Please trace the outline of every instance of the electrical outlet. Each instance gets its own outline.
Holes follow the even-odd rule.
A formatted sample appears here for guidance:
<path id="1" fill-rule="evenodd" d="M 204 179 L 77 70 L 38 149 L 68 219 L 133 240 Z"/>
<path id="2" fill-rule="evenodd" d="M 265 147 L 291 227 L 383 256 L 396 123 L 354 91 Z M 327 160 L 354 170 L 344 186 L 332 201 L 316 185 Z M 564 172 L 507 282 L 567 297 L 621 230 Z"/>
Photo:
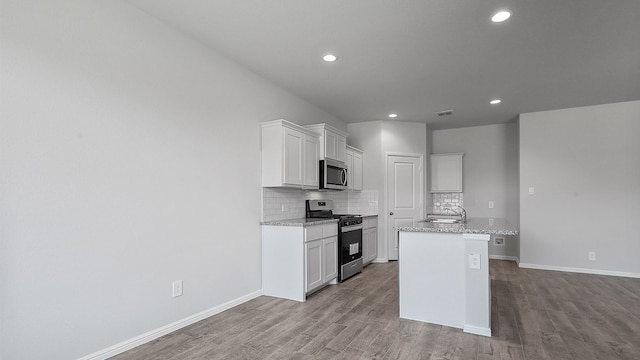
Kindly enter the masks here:
<path id="1" fill-rule="evenodd" d="M 534 195 L 535 193 L 535 188 L 533 187 L 529 187 L 528 190 L 528 195 Z"/>
<path id="2" fill-rule="evenodd" d="M 469 257 L 469 268 L 472 269 L 481 269 L 481 259 L 480 254 L 470 254 Z"/>
<path id="3" fill-rule="evenodd" d="M 596 261 L 596 252 L 592 252 L 594 251 L 588 253 L 588 259 L 591 261 Z"/>
<path id="4" fill-rule="evenodd" d="M 177 280 L 172 283 L 172 289 L 173 297 L 183 296 L 183 284 L 182 280 Z"/>
<path id="5" fill-rule="evenodd" d="M 488 207 L 489 209 L 493 209 L 494 207 L 494 203 L 493 201 L 489 201 L 488 203 Z"/>
<path id="6" fill-rule="evenodd" d="M 494 240 L 494 245 L 497 246 L 504 246 L 505 238 L 503 237 L 495 237 Z"/>

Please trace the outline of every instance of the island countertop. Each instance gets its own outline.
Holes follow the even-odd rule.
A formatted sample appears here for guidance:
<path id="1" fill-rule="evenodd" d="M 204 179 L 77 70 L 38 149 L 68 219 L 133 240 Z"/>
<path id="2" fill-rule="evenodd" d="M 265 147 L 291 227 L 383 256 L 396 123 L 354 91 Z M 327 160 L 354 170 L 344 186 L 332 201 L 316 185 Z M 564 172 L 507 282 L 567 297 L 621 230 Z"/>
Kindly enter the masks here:
<path id="1" fill-rule="evenodd" d="M 468 218 L 465 223 L 438 223 L 428 222 L 424 220 L 416 221 L 409 221 L 405 223 L 401 223 L 396 226 L 394 230 L 409 232 L 426 232 L 472 234 L 510 235 L 518 235 L 518 229 L 503 218 Z"/>

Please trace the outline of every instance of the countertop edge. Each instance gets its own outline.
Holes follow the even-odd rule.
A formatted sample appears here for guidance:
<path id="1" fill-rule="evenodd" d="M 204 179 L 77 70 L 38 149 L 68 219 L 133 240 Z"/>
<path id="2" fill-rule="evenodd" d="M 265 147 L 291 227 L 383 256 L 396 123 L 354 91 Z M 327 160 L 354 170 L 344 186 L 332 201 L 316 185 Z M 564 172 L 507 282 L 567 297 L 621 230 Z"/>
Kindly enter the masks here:
<path id="1" fill-rule="evenodd" d="M 437 224 L 419 221 L 410 225 L 400 226 L 393 227 L 396 231 L 411 232 L 444 233 L 459 234 L 484 234 L 493 235 L 514 236 L 519 235 L 519 230 L 503 218 L 470 218 L 468 222 L 464 224 Z"/>
<path id="2" fill-rule="evenodd" d="M 261 221 L 260 224 L 262 226 L 282 226 L 301 227 L 305 227 L 324 224 L 327 223 L 336 223 L 339 221 L 336 219 L 315 219 L 311 220 L 304 218 L 298 219 L 289 219 L 266 221 Z"/>
<path id="3" fill-rule="evenodd" d="M 461 230 L 453 229 L 438 228 L 436 229 L 425 228 L 409 227 L 395 227 L 396 231 L 413 232 L 441 233 L 464 234 L 482 234 L 497 235 L 514 236 L 519 234 L 519 231 L 507 230 L 492 230 L 470 229 Z"/>

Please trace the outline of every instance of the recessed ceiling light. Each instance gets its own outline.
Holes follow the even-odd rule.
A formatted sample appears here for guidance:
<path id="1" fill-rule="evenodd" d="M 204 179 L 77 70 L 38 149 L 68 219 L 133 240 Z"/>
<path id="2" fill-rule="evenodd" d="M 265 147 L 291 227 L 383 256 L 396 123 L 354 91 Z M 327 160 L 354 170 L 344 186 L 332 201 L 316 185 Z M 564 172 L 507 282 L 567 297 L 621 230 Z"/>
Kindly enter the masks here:
<path id="1" fill-rule="evenodd" d="M 331 54 L 328 54 L 323 57 L 323 59 L 324 61 L 329 62 L 333 62 L 337 60 L 337 57 L 335 55 Z"/>
<path id="2" fill-rule="evenodd" d="M 505 21 L 511 17 L 512 13 L 508 10 L 501 10 L 494 14 L 491 19 L 492 21 L 497 23 Z"/>
<path id="3" fill-rule="evenodd" d="M 393 113 L 392 113 L 387 116 L 390 118 L 396 118 L 398 115 L 399 114 Z"/>
<path id="4" fill-rule="evenodd" d="M 494 99 L 490 101 L 490 104 L 495 105 L 501 103 L 501 99 Z"/>

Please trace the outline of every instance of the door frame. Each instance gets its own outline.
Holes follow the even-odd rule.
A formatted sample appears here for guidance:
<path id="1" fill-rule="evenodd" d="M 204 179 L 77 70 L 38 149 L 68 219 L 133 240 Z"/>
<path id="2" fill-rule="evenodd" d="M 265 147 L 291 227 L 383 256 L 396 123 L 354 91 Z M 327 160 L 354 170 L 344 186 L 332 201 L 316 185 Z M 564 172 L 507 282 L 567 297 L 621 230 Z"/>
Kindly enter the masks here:
<path id="1" fill-rule="evenodd" d="M 385 152 L 384 161 L 384 213 L 385 220 L 383 223 L 384 228 L 383 233 L 384 242 L 382 241 L 385 247 L 385 257 L 386 261 L 389 261 L 390 248 L 395 244 L 395 238 L 389 239 L 390 222 L 389 213 L 389 191 L 388 168 L 388 164 L 389 158 L 393 156 L 400 157 L 417 158 L 420 162 L 420 181 L 419 192 L 420 200 L 419 204 L 420 210 L 420 218 L 425 218 L 425 171 L 426 167 L 425 160 L 425 155 L 420 153 L 390 152 Z"/>

